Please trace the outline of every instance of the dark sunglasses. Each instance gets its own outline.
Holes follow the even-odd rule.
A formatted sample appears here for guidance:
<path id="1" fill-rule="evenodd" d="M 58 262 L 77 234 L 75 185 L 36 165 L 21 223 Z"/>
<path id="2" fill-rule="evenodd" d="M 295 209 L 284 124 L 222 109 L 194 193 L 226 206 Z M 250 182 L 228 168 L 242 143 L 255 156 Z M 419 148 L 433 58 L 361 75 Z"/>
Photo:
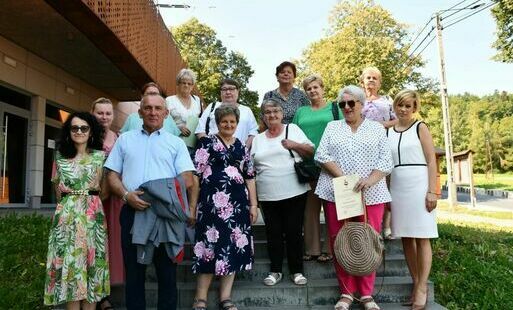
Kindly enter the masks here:
<path id="1" fill-rule="evenodd" d="M 338 104 L 340 108 L 340 109 L 344 109 L 347 104 L 351 109 L 355 107 L 356 101 L 352 100 L 348 100 L 350 101 L 342 101 L 338 102 Z"/>
<path id="2" fill-rule="evenodd" d="M 73 133 L 78 133 L 79 129 L 82 133 L 86 133 L 89 132 L 90 128 L 90 127 L 86 125 L 82 126 L 77 126 L 75 125 L 70 127 L 70 131 Z"/>

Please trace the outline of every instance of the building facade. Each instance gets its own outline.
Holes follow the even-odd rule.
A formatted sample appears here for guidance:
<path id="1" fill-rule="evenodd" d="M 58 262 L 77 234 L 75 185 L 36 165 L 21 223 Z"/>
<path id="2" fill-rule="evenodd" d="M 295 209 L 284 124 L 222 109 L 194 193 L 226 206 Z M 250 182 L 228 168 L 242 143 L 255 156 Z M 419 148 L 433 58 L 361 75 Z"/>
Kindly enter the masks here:
<path id="1" fill-rule="evenodd" d="M 36 208 L 53 207 L 55 203 L 54 192 L 50 181 L 53 158 L 61 126 L 71 111 L 88 111 L 93 100 L 99 97 L 111 98 L 116 108 L 116 116 L 113 130 L 119 129 L 128 112 L 134 111 L 134 104 L 125 101 L 138 101 L 140 97 L 139 88 L 149 81 L 155 81 L 169 94 L 175 93 L 175 77 L 178 71 L 185 66 L 174 41 L 153 2 L 148 0 L 115 1 L 97 0 L 23 0 L 6 0 L 0 2 L 0 120 L 0 208 Z"/>

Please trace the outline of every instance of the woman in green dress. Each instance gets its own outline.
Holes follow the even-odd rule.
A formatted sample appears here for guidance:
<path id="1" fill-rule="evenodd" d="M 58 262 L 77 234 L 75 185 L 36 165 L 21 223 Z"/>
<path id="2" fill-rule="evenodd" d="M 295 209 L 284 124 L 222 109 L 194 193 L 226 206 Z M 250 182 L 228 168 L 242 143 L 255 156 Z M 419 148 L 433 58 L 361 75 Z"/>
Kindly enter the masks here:
<path id="1" fill-rule="evenodd" d="M 63 126 L 61 139 L 55 161 L 52 180 L 55 185 L 56 194 L 58 201 L 49 236 L 44 297 L 44 305 L 56 305 L 66 303 L 66 309 L 94 309 L 98 301 L 110 294 L 107 235 L 106 230 L 106 223 L 100 195 L 101 190 L 102 170 L 105 155 L 102 149 L 104 132 L 94 116 L 86 112 L 78 112 L 70 115 Z"/>

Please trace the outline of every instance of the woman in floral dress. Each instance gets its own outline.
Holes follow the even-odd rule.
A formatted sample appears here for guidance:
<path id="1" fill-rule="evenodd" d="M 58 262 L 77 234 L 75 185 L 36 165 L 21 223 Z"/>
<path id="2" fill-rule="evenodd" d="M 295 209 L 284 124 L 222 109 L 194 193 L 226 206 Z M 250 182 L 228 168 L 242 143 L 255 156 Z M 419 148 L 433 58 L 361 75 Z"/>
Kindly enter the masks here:
<path id="1" fill-rule="evenodd" d="M 251 226 L 257 219 L 257 203 L 253 168 L 247 148 L 238 139 L 233 136 L 239 120 L 239 109 L 232 106 L 224 105 L 215 110 L 215 119 L 219 130 L 218 134 L 201 138 L 194 159 L 196 169 L 201 188 L 198 203 L 196 229 L 196 242 L 194 248 L 193 272 L 198 274 L 196 294 L 193 309 L 206 309 L 208 290 L 214 275 L 220 276 L 220 309 L 231 310 L 237 309 L 231 300 L 231 291 L 236 272 L 251 270 L 253 261 L 253 240 Z"/>
<path id="2" fill-rule="evenodd" d="M 55 186 L 58 202 L 53 220 L 49 237 L 44 297 L 44 304 L 49 305 L 54 305 L 66 303 L 66 309 L 94 309 L 98 301 L 110 294 L 107 236 L 105 218 L 100 196 L 103 163 L 105 155 L 102 150 L 103 142 L 103 129 L 91 114 L 84 112 L 79 112 L 70 115 L 63 126 L 60 146 L 55 161 L 53 179 Z"/>

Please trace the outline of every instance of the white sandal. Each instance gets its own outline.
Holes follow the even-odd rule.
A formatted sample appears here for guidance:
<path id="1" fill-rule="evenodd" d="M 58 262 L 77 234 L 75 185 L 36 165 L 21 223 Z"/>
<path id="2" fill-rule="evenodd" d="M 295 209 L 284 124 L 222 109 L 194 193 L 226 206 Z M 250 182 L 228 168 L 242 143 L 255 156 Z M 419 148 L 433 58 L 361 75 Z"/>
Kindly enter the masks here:
<path id="1" fill-rule="evenodd" d="M 372 297 L 368 297 L 370 298 L 361 299 L 361 301 L 363 304 L 365 310 L 379 310 L 381 309 L 377 304 Z"/>
<path id="2" fill-rule="evenodd" d="M 282 279 L 282 273 L 270 272 L 267 277 L 263 280 L 263 283 L 268 286 L 273 286 L 280 282 Z"/>
<path id="3" fill-rule="evenodd" d="M 306 285 L 307 283 L 307 278 L 301 273 L 296 273 L 291 277 L 294 284 L 299 285 Z"/>
<path id="4" fill-rule="evenodd" d="M 336 310 L 349 310 L 353 301 L 353 297 L 350 295 L 346 294 L 342 294 L 341 293 L 340 298 L 333 308 Z M 350 300 L 350 303 L 343 301 L 343 299 L 347 299 Z"/>

